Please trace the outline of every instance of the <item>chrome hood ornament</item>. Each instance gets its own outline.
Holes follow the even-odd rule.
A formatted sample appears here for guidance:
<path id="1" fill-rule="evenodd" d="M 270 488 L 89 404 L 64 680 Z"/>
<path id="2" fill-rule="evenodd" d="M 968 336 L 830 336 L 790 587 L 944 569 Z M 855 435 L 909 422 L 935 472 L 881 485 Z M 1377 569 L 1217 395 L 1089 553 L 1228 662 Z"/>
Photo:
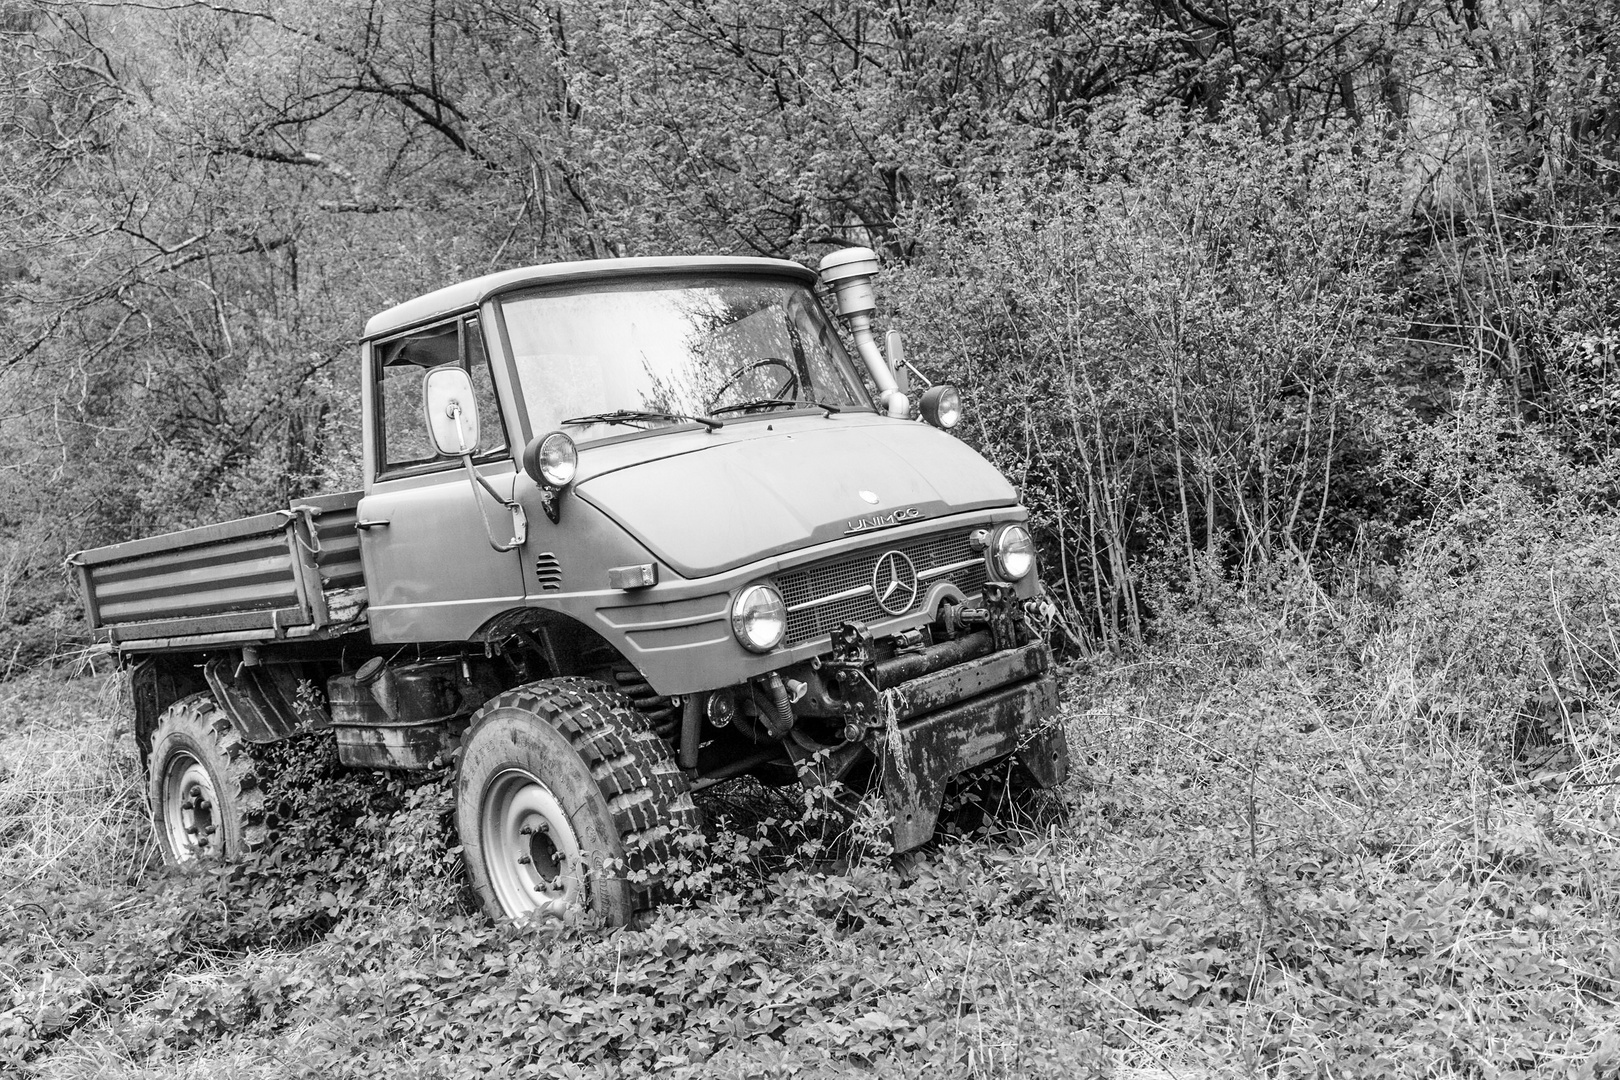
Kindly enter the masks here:
<path id="1" fill-rule="evenodd" d="M 897 550 L 890 550 L 879 557 L 873 571 L 871 582 L 872 591 L 877 604 L 888 614 L 897 616 L 905 614 L 915 605 L 919 588 L 918 574 L 915 565 L 907 555 Z"/>

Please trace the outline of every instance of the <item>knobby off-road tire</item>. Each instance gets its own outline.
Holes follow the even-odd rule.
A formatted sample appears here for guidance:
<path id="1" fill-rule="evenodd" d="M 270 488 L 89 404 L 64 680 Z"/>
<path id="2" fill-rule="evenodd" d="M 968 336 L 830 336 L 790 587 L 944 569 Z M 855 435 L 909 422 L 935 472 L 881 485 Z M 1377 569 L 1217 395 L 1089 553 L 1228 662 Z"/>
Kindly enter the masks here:
<path id="1" fill-rule="evenodd" d="M 591 911 L 609 925 L 624 925 L 633 915 L 667 898 L 667 879 L 684 837 L 697 832 L 697 813 L 683 776 L 666 744 L 623 694 L 590 679 L 564 678 L 536 682 L 501 694 L 477 711 L 464 737 L 456 782 L 457 824 L 468 874 L 482 905 L 494 919 L 572 921 Z"/>
<path id="2" fill-rule="evenodd" d="M 235 860 L 263 846 L 268 837 L 264 796 L 248 745 L 208 693 L 198 693 L 174 703 L 162 714 L 154 732 L 148 766 L 148 805 L 162 854 L 169 864 L 203 858 Z"/>

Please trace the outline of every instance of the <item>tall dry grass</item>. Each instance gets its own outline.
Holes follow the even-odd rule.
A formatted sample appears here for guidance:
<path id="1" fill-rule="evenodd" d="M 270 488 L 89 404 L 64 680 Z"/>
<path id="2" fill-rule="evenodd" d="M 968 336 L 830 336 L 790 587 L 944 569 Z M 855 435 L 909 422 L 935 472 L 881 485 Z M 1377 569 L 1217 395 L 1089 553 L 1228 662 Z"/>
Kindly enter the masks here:
<path id="1" fill-rule="evenodd" d="M 125 678 L 114 673 L 67 680 L 55 671 L 41 670 L 0 685 L 0 905 L 37 891 L 81 883 L 112 885 L 131 881 L 150 864 L 155 854 L 145 811 L 144 780 L 129 727 L 131 715 Z"/>

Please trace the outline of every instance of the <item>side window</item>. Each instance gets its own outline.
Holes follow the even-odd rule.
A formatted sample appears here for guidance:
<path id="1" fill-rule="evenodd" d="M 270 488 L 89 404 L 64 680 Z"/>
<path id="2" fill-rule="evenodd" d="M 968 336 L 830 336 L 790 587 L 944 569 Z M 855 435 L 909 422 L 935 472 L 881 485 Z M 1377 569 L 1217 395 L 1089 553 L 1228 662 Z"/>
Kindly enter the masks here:
<path id="1" fill-rule="evenodd" d="M 485 351 L 481 332 L 476 318 L 463 319 L 462 332 L 465 360 L 473 385 L 480 423 L 480 454 L 505 450 L 507 446 L 503 420 L 494 386 L 489 360 Z"/>
<path id="2" fill-rule="evenodd" d="M 427 433 L 422 399 L 424 374 L 432 368 L 456 363 L 468 371 L 474 386 L 480 421 L 480 443 L 475 458 L 506 449 L 504 427 L 485 349 L 476 318 L 466 318 L 377 344 L 380 465 L 386 471 L 438 462 L 451 463 L 456 459 L 438 456 Z"/>

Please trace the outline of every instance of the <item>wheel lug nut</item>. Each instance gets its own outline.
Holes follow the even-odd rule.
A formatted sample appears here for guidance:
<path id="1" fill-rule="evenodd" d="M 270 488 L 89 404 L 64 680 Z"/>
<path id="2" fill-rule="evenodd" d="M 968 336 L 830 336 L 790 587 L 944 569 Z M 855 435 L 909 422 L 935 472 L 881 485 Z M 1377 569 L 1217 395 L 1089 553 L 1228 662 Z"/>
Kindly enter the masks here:
<path id="1" fill-rule="evenodd" d="M 532 860 L 529 855 L 519 856 L 518 862 L 522 865 L 532 865 Z"/>
<path id="2" fill-rule="evenodd" d="M 519 829 L 520 835 L 528 836 L 534 834 L 534 826 L 526 825 Z"/>

